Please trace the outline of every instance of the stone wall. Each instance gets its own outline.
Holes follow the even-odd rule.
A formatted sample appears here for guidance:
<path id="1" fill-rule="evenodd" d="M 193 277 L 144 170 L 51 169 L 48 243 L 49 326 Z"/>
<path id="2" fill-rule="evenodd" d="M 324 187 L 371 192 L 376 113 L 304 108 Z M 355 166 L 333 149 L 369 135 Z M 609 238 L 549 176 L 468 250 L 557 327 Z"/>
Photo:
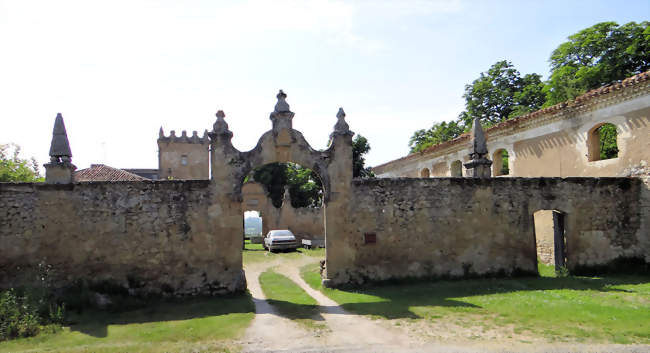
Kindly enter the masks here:
<path id="1" fill-rule="evenodd" d="M 141 181 L 137 182 L 93 182 L 64 185 L 22 184 L 0 183 L 0 280 L 0 287 L 4 288 L 35 280 L 39 264 L 52 266 L 51 276 L 56 287 L 64 286 L 78 280 L 93 282 L 108 282 L 126 287 L 135 292 L 158 292 L 162 290 L 175 294 L 231 292 L 245 289 L 241 258 L 241 235 L 224 231 L 215 224 L 222 211 L 217 203 L 209 181 Z"/>
<path id="2" fill-rule="evenodd" d="M 553 210 L 541 210 L 534 213 L 534 217 L 535 237 L 538 261 L 547 265 L 555 265 L 555 246 L 553 216 Z"/>
<path id="3" fill-rule="evenodd" d="M 445 178 L 420 179 L 397 178 L 387 179 L 354 180 L 352 187 L 352 200 L 345 232 L 333 235 L 328 232 L 327 284 L 333 285 L 370 280 L 382 280 L 407 277 L 435 277 L 529 273 L 536 273 L 537 266 L 533 213 L 539 210 L 558 210 L 564 213 L 567 248 L 567 265 L 569 270 L 606 265 L 620 258 L 644 259 L 646 263 L 650 262 L 648 223 L 647 186 L 642 179 L 626 178 L 496 178 L 489 179 Z M 335 258 L 337 271 L 328 266 Z"/>

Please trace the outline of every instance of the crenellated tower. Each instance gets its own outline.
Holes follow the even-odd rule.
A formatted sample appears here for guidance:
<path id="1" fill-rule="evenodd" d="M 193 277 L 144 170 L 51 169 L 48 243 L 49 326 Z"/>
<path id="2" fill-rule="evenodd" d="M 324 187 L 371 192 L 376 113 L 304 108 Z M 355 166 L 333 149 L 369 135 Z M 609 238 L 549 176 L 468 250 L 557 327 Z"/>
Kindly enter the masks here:
<path id="1" fill-rule="evenodd" d="M 171 130 L 169 136 L 165 136 L 162 126 L 159 132 L 158 144 L 159 152 L 159 179 L 209 179 L 209 150 L 210 142 L 207 133 L 207 128 L 204 132 L 202 137 L 199 137 L 197 131 L 193 131 L 192 136 L 188 136 L 185 130 L 182 131 L 181 136 L 176 136 L 175 130 Z"/>

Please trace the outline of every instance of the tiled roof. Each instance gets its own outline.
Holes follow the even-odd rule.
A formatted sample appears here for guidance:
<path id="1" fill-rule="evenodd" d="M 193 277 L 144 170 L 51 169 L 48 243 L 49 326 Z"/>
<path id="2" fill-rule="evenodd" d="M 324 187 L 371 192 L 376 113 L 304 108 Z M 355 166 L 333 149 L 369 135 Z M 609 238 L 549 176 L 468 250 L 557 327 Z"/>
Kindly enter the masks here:
<path id="1" fill-rule="evenodd" d="M 584 105 L 588 102 L 606 94 L 633 86 L 643 82 L 650 81 L 650 70 L 617 82 L 595 89 L 589 91 L 584 94 L 577 97 L 573 100 L 561 103 L 511 119 L 502 122 L 487 129 L 486 132 L 490 132 L 519 124 L 524 121 L 530 120 L 551 113 L 561 111 L 570 106 Z M 400 158 L 379 165 L 372 168 L 380 168 L 395 162 L 408 160 L 426 154 L 436 151 L 467 141 L 470 137 L 470 133 L 462 133 L 459 137 L 439 144 L 433 145 L 419 152 L 416 152 Z"/>
<path id="2" fill-rule="evenodd" d="M 96 181 L 142 181 L 147 179 L 132 173 L 127 172 L 123 170 L 100 164 L 92 164 L 90 168 L 83 169 L 75 172 L 74 176 L 75 182 Z"/>

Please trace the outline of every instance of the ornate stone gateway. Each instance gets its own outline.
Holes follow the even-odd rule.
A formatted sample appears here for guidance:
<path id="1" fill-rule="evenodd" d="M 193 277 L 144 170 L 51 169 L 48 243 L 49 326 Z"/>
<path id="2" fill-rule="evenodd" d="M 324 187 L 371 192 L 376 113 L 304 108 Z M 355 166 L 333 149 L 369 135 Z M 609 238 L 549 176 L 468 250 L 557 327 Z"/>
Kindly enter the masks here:
<path id="1" fill-rule="evenodd" d="M 325 230 L 327 260 L 331 255 L 329 249 L 336 246 L 336 235 L 344 233 L 344 225 L 347 221 L 351 187 L 353 173 L 352 162 L 352 137 L 354 133 L 349 130 L 342 107 L 336 115 L 338 120 L 330 137 L 329 149 L 322 151 L 314 150 L 299 131 L 292 128 L 292 121 L 294 114 L 286 101 L 287 96 L 281 89 L 277 96 L 278 100 L 274 110 L 270 115 L 272 129 L 262 135 L 255 148 L 244 153 L 234 148 L 231 141 L 233 134 L 228 128 L 223 110 L 216 113 L 217 119 L 209 135 L 211 139 L 211 162 L 212 182 L 216 191 L 213 205 L 220 205 L 217 228 L 239 239 L 243 233 L 243 225 L 241 220 L 242 200 L 241 190 L 244 178 L 255 168 L 274 162 L 293 162 L 311 169 L 321 177 L 324 190 Z"/>

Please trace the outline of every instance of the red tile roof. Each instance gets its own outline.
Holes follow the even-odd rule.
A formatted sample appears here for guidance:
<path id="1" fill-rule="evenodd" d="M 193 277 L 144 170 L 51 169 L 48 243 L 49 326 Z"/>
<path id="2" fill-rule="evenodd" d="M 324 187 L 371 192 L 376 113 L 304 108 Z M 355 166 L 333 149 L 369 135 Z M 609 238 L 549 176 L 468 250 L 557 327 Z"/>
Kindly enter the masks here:
<path id="1" fill-rule="evenodd" d="M 646 81 L 650 81 L 650 70 L 617 82 L 595 89 L 589 91 L 584 94 L 577 97 L 573 100 L 561 103 L 542 109 L 511 119 L 502 122 L 487 129 L 487 132 L 498 130 L 511 126 L 516 125 L 524 121 L 537 118 L 537 117 L 562 110 L 570 106 L 574 107 L 579 105 L 583 105 L 592 100 L 612 92 L 622 90 Z M 451 146 L 470 139 L 470 133 L 462 133 L 459 137 L 439 144 L 433 145 L 419 152 L 416 152 L 400 158 L 379 165 L 372 168 L 380 168 L 395 162 L 407 160 Z"/>
<path id="2" fill-rule="evenodd" d="M 96 181 L 142 181 L 147 179 L 132 173 L 127 172 L 123 170 L 100 164 L 92 164 L 90 168 L 83 169 L 75 172 L 74 176 L 75 182 Z"/>

